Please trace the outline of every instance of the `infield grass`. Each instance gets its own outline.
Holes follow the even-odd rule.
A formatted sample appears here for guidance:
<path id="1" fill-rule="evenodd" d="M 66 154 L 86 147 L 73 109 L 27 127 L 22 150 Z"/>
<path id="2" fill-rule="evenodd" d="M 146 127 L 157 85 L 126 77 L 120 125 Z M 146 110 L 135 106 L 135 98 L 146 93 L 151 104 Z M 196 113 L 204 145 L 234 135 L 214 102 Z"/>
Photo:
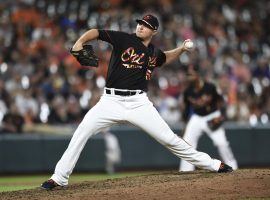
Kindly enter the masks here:
<path id="1" fill-rule="evenodd" d="M 12 175 L 10 176 L 0 176 L 0 192 L 11 191 L 21 190 L 26 189 L 32 189 L 40 186 L 41 183 L 50 178 L 51 175 L 20 175 L 16 176 Z M 76 183 L 86 181 L 93 181 L 110 179 L 126 177 L 149 174 L 154 173 L 149 171 L 147 172 L 121 172 L 110 175 L 104 173 L 102 174 L 94 174 L 90 173 L 78 174 L 72 174 L 70 178 L 69 183 Z"/>

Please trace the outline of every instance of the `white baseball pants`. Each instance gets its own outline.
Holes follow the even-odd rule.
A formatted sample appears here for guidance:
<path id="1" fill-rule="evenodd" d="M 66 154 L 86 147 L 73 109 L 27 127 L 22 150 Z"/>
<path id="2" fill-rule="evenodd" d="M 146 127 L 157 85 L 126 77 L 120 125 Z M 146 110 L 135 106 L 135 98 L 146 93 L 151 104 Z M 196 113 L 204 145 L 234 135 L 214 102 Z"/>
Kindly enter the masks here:
<path id="1" fill-rule="evenodd" d="M 228 141 L 226 137 L 224 128 L 222 127 L 221 127 L 214 131 L 210 130 L 208 126 L 207 121 L 208 121 L 217 117 L 221 115 L 220 111 L 216 111 L 206 116 L 192 115 L 186 127 L 185 133 L 184 134 L 183 139 L 195 148 L 197 148 L 199 138 L 202 136 L 203 132 L 205 132 L 210 138 L 213 142 L 215 146 L 216 146 L 221 157 L 224 162 L 232 167 L 234 170 L 238 168 L 237 162 L 233 154 Z M 180 164 L 179 171 L 191 171 L 195 170 L 195 166 L 184 160 L 181 160 Z"/>
<path id="2" fill-rule="evenodd" d="M 207 154 L 196 150 L 175 134 L 172 131 L 166 123 L 161 117 L 153 105 L 149 100 L 145 93 L 129 96 L 121 96 L 110 94 L 103 94 L 99 102 L 90 110 L 88 112 L 76 130 L 67 148 L 62 157 L 57 164 L 52 179 L 58 184 L 63 186 L 68 184 L 69 177 L 73 170 L 83 148 L 89 138 L 99 132 L 103 129 L 119 122 L 129 122 L 139 127 L 149 134 L 152 137 L 171 151 L 172 153 L 198 167 L 201 168 L 213 171 L 218 171 L 221 161 L 212 158 Z"/>

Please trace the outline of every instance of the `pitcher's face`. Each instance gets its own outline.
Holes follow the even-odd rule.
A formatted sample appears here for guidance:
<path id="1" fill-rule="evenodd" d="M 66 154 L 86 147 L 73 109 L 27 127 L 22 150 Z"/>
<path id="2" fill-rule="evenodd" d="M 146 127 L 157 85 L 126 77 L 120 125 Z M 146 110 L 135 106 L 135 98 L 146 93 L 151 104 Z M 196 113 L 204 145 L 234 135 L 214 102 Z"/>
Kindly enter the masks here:
<path id="1" fill-rule="evenodd" d="M 155 32 L 154 30 L 149 28 L 142 23 L 138 23 L 136 29 L 136 36 L 142 39 L 143 40 L 148 39 L 155 35 L 156 34 L 156 30 Z"/>

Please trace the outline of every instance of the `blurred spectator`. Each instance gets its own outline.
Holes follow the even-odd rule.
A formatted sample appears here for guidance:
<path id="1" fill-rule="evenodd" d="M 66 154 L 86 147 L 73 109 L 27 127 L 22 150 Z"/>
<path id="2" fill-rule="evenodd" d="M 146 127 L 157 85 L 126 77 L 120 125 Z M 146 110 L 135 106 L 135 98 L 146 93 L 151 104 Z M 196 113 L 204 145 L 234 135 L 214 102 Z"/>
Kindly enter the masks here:
<path id="1" fill-rule="evenodd" d="M 15 105 L 12 105 L 9 111 L 9 112 L 4 115 L 0 129 L 0 133 L 4 134 L 5 133 L 23 133 L 23 127 L 24 121 L 23 117 L 18 114 L 19 113 Z"/>
<path id="2" fill-rule="evenodd" d="M 27 124 L 31 124 L 35 122 L 38 115 L 39 107 L 38 109 L 38 104 L 36 100 L 32 95 L 31 90 L 27 90 L 23 91 L 20 91 L 23 93 L 18 93 L 15 97 L 15 104 L 18 109 L 18 114 L 24 118 L 24 122 Z"/>
<path id="3" fill-rule="evenodd" d="M 180 119 L 180 115 L 178 103 L 176 99 L 170 96 L 169 96 L 164 99 L 159 108 L 159 112 L 163 119 L 171 125 L 175 125 L 175 124 L 179 123 Z"/>

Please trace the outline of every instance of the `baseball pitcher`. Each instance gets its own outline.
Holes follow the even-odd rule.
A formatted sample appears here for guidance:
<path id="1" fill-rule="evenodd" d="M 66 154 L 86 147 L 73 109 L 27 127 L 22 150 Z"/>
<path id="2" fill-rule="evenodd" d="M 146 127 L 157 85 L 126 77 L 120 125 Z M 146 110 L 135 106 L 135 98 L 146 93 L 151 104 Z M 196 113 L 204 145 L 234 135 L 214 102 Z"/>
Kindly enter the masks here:
<path id="1" fill-rule="evenodd" d="M 164 52 L 156 47 L 151 43 L 152 37 L 156 35 L 159 25 L 158 19 L 152 15 L 146 15 L 141 19 L 137 19 L 136 33 L 132 34 L 118 31 L 92 29 L 86 32 L 77 40 L 72 49 L 71 52 L 83 66 L 98 66 L 98 59 L 94 56 L 91 48 L 85 46 L 86 43 L 97 39 L 110 43 L 113 48 L 108 70 L 104 92 L 98 103 L 92 108 L 88 112 L 77 128 L 72 138 L 68 147 L 57 164 L 54 173 L 50 179 L 44 182 L 41 186 L 44 189 L 50 190 L 58 186 L 64 186 L 68 185 L 68 179 L 74 168 L 82 150 L 89 138 L 99 132 L 103 129 L 119 122 L 128 122 L 139 127 L 177 156 L 200 168 L 218 172 L 231 172 L 232 168 L 219 160 L 213 159 L 207 154 L 196 150 L 173 132 L 161 117 L 147 96 L 147 85 L 151 77 L 153 70 L 165 64 L 177 59 L 178 56 L 189 49 L 183 45 L 190 40 L 184 41 L 182 45 L 172 50 Z"/>

